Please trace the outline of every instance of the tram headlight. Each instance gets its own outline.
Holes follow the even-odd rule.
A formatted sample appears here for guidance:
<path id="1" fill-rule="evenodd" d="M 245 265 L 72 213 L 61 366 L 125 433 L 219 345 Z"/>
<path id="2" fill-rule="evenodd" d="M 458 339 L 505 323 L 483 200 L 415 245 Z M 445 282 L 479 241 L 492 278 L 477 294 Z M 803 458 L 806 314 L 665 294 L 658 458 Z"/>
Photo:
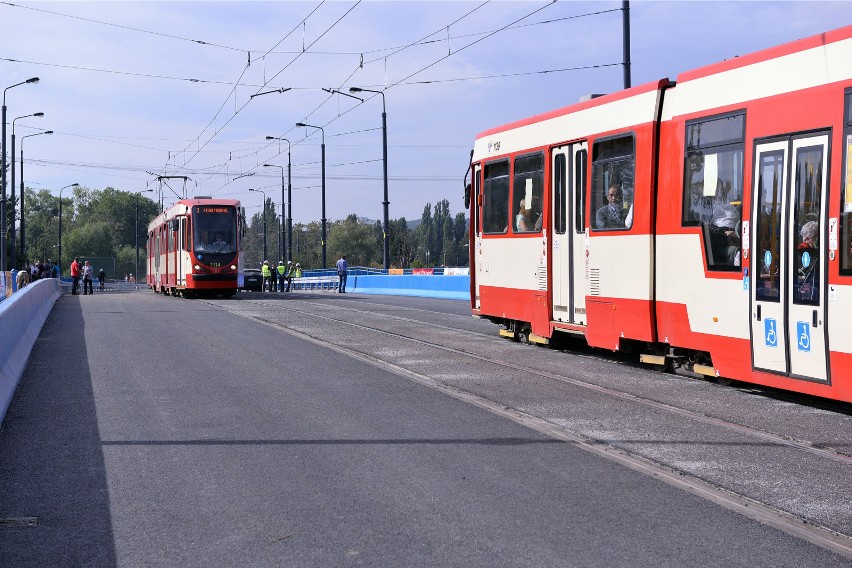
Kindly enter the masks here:
<path id="1" fill-rule="evenodd" d="M 231 265 L 230 268 L 231 270 L 235 270 L 237 269 L 236 265 Z"/>
<path id="2" fill-rule="evenodd" d="M 193 270 L 199 271 L 201 270 L 201 266 L 199 264 L 195 264 L 193 268 L 195 269 Z"/>

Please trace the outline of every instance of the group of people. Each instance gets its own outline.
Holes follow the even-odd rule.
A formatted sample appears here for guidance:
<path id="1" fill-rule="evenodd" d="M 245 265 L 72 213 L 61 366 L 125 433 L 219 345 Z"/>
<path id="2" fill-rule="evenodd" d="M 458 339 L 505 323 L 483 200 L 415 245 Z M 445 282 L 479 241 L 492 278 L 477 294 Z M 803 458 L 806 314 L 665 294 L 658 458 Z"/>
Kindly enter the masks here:
<path id="1" fill-rule="evenodd" d="M 93 276 L 94 270 L 89 261 L 87 259 L 81 267 L 78 257 L 75 257 L 70 266 L 70 272 L 72 280 L 72 295 L 77 295 L 81 278 L 83 283 L 83 295 L 93 294 Z M 98 273 L 99 283 L 99 289 L 104 291 L 104 285 L 106 277 L 105 269 L 101 268 Z"/>
<path id="2" fill-rule="evenodd" d="M 284 261 L 279 261 L 277 267 L 273 270 L 268 261 L 264 260 L 261 267 L 261 273 L 263 280 L 262 291 L 279 291 L 289 292 L 291 287 L 292 279 L 301 277 L 302 271 L 300 263 L 294 263 L 288 260 L 285 266 Z M 348 265 L 345 254 L 336 262 L 336 266 L 339 280 L 337 293 L 345 293 L 348 271 Z"/>
<path id="3" fill-rule="evenodd" d="M 17 289 L 20 289 L 37 280 L 47 278 L 59 278 L 60 274 L 58 264 L 54 263 L 50 258 L 46 261 L 34 262 L 30 264 L 25 263 L 23 268 L 17 272 L 16 279 Z"/>
<path id="4" fill-rule="evenodd" d="M 263 279 L 262 291 L 270 291 L 289 292 L 293 278 L 301 277 L 301 264 L 287 261 L 286 266 L 283 261 L 278 261 L 278 266 L 273 269 L 267 260 L 264 260 L 261 267 L 261 272 Z"/>

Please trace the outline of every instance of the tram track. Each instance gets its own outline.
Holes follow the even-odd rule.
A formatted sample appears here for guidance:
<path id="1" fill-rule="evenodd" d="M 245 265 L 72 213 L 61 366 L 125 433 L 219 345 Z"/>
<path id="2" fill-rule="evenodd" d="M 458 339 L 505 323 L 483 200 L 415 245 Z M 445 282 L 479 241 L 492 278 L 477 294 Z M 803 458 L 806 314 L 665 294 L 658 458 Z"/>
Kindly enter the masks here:
<path id="1" fill-rule="evenodd" d="M 573 377 L 498 359 L 450 345 L 383 328 L 380 323 L 369 321 L 377 318 L 407 325 L 426 326 L 440 333 L 463 333 L 453 327 L 419 319 L 309 300 L 278 302 L 245 299 L 238 302 L 210 302 L 215 306 L 283 330 L 296 336 L 325 346 L 440 390 L 454 397 L 501 415 L 553 437 L 570 443 L 717 503 L 727 508 L 843 555 L 852 559 L 852 537 L 810 519 L 719 485 L 671 465 L 640 454 L 610 441 L 576 431 L 525 411 L 384 359 L 375 353 L 349 346 L 330 343 L 324 334 L 312 334 L 299 325 L 287 325 L 286 320 L 321 321 L 335 328 L 346 326 L 357 331 L 359 336 L 371 334 L 441 352 L 545 380 L 562 387 L 579 388 L 589 392 L 704 425 L 758 440 L 760 444 L 790 449 L 838 464 L 844 469 L 852 464 L 852 457 L 826 446 L 692 410 Z M 478 339 L 495 339 L 494 335 L 465 330 L 465 342 L 448 336 L 447 344 L 469 345 L 471 333 Z M 325 310 L 333 310 L 335 314 L 321 313 Z M 382 306 L 388 309 L 400 309 L 395 306 Z"/>
<path id="2" fill-rule="evenodd" d="M 699 422 L 723 428 L 781 445 L 791 447 L 828 459 L 852 466 L 852 457 L 829 447 L 823 446 L 810 441 L 798 439 L 683 408 L 630 393 L 591 383 L 575 378 L 539 370 L 532 370 L 525 366 L 505 361 L 499 361 L 461 349 L 450 347 L 418 338 L 359 323 L 317 314 L 311 311 L 294 309 L 288 305 L 287 310 L 303 315 L 322 319 L 338 324 L 343 324 L 453 353 L 528 374 L 533 374 L 542 378 L 578 387 L 687 418 Z M 389 314 L 377 314 L 384 318 L 429 326 L 433 328 L 457 332 L 455 328 Z M 335 306 L 334 310 L 377 316 L 376 312 Z M 300 302 L 298 303 L 328 308 L 328 305 L 320 302 Z M 487 338 L 495 338 L 490 334 L 465 331 Z M 271 305 L 260 301 L 251 301 L 267 307 Z M 594 356 L 581 354 L 577 356 L 593 358 Z M 618 364 L 626 364 L 615 360 L 608 361 Z"/>

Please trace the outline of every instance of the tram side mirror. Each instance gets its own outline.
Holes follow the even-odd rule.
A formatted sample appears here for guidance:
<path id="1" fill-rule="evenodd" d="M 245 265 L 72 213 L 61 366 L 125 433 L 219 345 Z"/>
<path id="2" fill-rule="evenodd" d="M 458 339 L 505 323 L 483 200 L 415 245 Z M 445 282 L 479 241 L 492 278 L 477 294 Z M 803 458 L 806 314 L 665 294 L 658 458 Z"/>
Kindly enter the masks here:
<path id="1" fill-rule="evenodd" d="M 464 199 L 464 203 L 465 209 L 469 209 L 470 207 L 471 188 L 471 184 L 469 183 L 465 185 Z"/>

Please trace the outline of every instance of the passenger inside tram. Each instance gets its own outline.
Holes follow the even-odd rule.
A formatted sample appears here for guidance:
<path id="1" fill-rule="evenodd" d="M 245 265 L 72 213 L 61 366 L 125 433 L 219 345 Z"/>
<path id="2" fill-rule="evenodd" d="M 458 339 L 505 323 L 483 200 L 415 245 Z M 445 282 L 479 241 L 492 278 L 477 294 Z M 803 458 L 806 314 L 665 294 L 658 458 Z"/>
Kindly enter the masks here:
<path id="1" fill-rule="evenodd" d="M 809 221 L 801 227 L 800 232 L 803 241 L 797 246 L 796 253 L 798 271 L 795 289 L 795 300 L 805 303 L 819 302 L 819 270 L 818 241 L 819 225 L 818 221 Z"/>
<path id="2" fill-rule="evenodd" d="M 740 247 L 741 208 L 740 201 L 730 201 L 731 182 L 727 181 L 723 185 L 720 180 L 716 199 L 713 200 L 713 207 L 709 230 L 713 255 L 717 262 L 726 264 L 735 267 Z"/>
<path id="3" fill-rule="evenodd" d="M 623 202 L 623 193 L 620 185 L 616 184 L 612 184 L 607 191 L 607 204 L 598 209 L 596 213 L 596 227 L 599 229 L 610 229 L 617 228 L 621 229 L 625 228 L 628 212 L 624 207 Z"/>
<path id="4" fill-rule="evenodd" d="M 516 216 L 516 231 L 521 232 L 537 231 L 541 229 L 542 223 L 542 215 L 539 197 L 533 196 L 529 201 L 529 206 L 527 206 L 526 199 L 522 198 L 519 204 L 518 214 Z"/>

